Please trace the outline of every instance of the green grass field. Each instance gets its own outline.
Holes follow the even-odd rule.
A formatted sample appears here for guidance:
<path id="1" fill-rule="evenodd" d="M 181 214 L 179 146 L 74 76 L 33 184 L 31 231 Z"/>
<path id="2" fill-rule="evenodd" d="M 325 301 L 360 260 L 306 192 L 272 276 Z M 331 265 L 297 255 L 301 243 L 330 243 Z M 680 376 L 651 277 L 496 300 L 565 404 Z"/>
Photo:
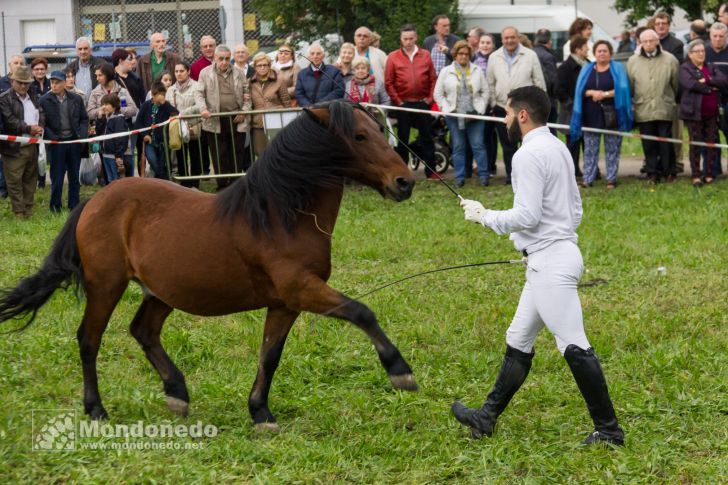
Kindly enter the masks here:
<path id="1" fill-rule="evenodd" d="M 189 419 L 177 418 L 167 410 L 159 378 L 127 330 L 142 295 L 138 287 L 131 285 L 112 318 L 99 355 L 100 390 L 113 424 L 205 423 L 215 425 L 220 433 L 209 439 L 174 438 L 178 444 L 195 443 L 195 450 L 122 450 L 32 451 L 32 410 L 72 409 L 82 419 L 82 378 L 75 333 L 83 311 L 70 292 L 58 292 L 25 333 L 4 335 L 0 344 L 0 480 L 4 483 L 157 483 L 161 482 L 298 483 L 726 483 L 728 479 L 728 319 L 727 244 L 728 184 L 725 180 L 696 191 L 684 181 L 649 188 L 633 180 L 608 193 L 602 184 L 584 193 L 585 218 L 579 232 L 586 268 L 583 282 L 602 278 L 606 283 L 581 289 L 587 332 L 602 361 L 618 415 L 628 437 L 625 449 L 585 448 L 578 444 L 592 428 L 586 408 L 566 365 L 547 330 L 538 338 L 532 374 L 501 418 L 494 437 L 474 442 L 448 411 L 454 398 L 480 406 L 496 376 L 505 347 L 504 334 L 515 309 L 525 274 L 520 266 L 499 266 L 458 270 L 417 278 L 364 299 L 413 368 L 421 388 L 417 394 L 393 390 L 366 336 L 348 323 L 303 313 L 292 331 L 271 391 L 270 405 L 283 430 L 278 435 L 254 434 L 247 408 L 247 396 L 254 378 L 262 329 L 263 311 L 206 319 L 174 311 L 167 321 L 162 342 L 186 376 L 192 399 Z M 382 200 L 373 190 L 348 188 L 334 236 L 332 285 L 353 296 L 403 276 L 443 266 L 518 257 L 509 240 L 464 220 L 454 197 L 439 184 L 422 181 L 409 201 L 398 204 Z M 49 215 L 47 189 L 40 193 L 38 212 L 31 221 L 15 221 L 4 201 L 0 213 L 0 286 L 7 287 L 37 268 L 65 219 Z M 461 193 L 494 208 L 508 208 L 513 198 L 509 187 L 467 185 Z M 108 444 L 120 439 L 96 439 Z"/>

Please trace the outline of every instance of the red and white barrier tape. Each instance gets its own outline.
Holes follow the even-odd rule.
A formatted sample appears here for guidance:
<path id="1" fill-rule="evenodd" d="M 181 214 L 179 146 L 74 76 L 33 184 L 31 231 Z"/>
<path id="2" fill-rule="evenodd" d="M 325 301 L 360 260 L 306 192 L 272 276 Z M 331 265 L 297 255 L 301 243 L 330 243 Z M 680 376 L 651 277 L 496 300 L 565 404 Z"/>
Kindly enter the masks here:
<path id="1" fill-rule="evenodd" d="M 146 127 L 125 132 L 103 135 L 82 139 L 65 141 L 47 140 L 41 138 L 6 135 L 0 134 L 0 141 L 16 142 L 30 144 L 73 144 L 97 142 L 146 132 L 166 125 L 178 118 L 189 119 L 196 119 L 196 116 L 185 115 L 172 117 L 163 122 Z M 678 144 L 692 145 L 710 148 L 728 148 L 728 144 L 712 143 L 660 137 L 629 132 L 583 127 L 581 131 L 610 135 Z M 504 118 L 481 115 L 474 115 L 455 113 L 446 113 L 435 111 L 365 103 L 360 103 L 364 106 L 376 108 L 386 111 L 399 111 L 428 114 L 434 117 L 445 116 L 505 123 Z M 215 113 L 214 116 L 225 116 L 241 114 L 248 115 L 263 113 L 269 113 L 273 111 L 301 111 L 299 107 L 277 110 L 260 110 L 240 112 L 220 113 Z M 569 131 L 570 126 L 561 124 L 549 123 L 546 125 L 550 128 Z"/>
<path id="2" fill-rule="evenodd" d="M 146 132 L 164 126 L 168 124 L 178 117 L 172 117 L 163 122 L 151 125 L 152 126 L 132 130 L 127 132 L 123 132 L 97 136 L 90 138 L 64 141 L 50 140 L 46 140 L 41 138 L 31 137 L 25 137 L 0 134 L 0 140 L 3 141 L 15 142 L 29 144 L 49 144 L 53 145 L 58 144 L 76 144 L 97 142 Z"/>
<path id="3" fill-rule="evenodd" d="M 602 129 L 583 127 L 581 131 L 639 139 L 651 140 L 661 142 L 666 142 L 676 144 L 681 144 L 692 145 L 711 148 L 728 148 L 728 144 L 710 143 L 695 141 L 685 141 L 681 139 L 659 137 L 650 135 L 644 135 L 636 133 Z M 401 111 L 425 114 L 428 114 L 434 117 L 441 116 L 447 116 L 459 118 L 490 121 L 502 123 L 505 123 L 505 119 L 491 116 L 462 114 L 458 113 L 445 113 L 437 111 L 424 110 L 409 108 L 362 103 L 363 105 L 384 110 Z M 549 123 L 546 125 L 550 128 L 569 131 L 570 126 L 561 124 Z"/>
<path id="4" fill-rule="evenodd" d="M 89 138 L 65 141 L 47 140 L 35 137 L 27 137 L 7 135 L 0 134 L 0 141 L 6 141 L 30 144 L 74 144 L 98 142 L 110 139 L 143 133 L 166 125 L 177 119 L 201 119 L 201 115 L 181 115 L 171 117 L 167 120 L 150 126 L 129 131 L 105 135 L 101 135 Z M 276 113 L 302 111 L 302 108 L 283 108 L 285 109 L 267 110 L 258 110 L 210 113 L 212 117 L 218 117 L 242 115 L 248 116 L 257 114 Z"/>

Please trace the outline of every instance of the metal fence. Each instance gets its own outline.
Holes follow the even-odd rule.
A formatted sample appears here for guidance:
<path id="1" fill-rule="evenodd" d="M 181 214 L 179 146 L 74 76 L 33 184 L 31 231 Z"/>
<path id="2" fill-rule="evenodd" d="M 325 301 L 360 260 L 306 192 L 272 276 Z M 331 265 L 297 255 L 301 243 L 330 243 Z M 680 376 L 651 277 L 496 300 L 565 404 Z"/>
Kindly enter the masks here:
<path id="1" fill-rule="evenodd" d="M 210 35 L 219 40 L 222 36 L 222 18 L 219 0 L 77 0 L 75 5 L 76 31 L 79 36 L 85 36 L 96 42 L 124 42 L 147 41 L 153 32 L 163 32 L 176 52 L 189 62 L 200 56 L 199 39 L 204 35 Z"/>
<path id="2" fill-rule="evenodd" d="M 220 0 L 75 0 L 76 34 L 85 36 L 96 42 L 135 42 L 148 40 L 151 34 L 158 31 L 164 33 L 176 52 L 180 53 L 185 60 L 192 60 L 200 56 L 199 41 L 203 35 L 211 35 L 219 41 L 224 38 L 225 25 L 231 22 L 242 22 L 242 31 L 245 42 L 252 54 L 260 50 L 267 52 L 273 50 L 286 40 L 285 36 L 273 34 L 273 21 L 262 18 L 252 7 L 252 0 L 240 0 L 242 9 L 242 18 L 234 18 L 220 6 Z M 236 39 L 228 39 L 227 43 L 232 44 Z"/>

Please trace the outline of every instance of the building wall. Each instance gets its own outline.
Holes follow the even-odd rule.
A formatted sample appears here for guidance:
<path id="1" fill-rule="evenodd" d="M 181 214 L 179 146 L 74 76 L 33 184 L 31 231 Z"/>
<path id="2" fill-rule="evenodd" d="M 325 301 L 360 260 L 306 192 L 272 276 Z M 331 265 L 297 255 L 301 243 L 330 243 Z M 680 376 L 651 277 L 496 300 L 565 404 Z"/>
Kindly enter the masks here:
<path id="1" fill-rule="evenodd" d="M 601 0 L 551 0 L 550 2 L 546 0 L 514 0 L 513 4 L 516 6 L 533 5 L 546 6 L 544 5 L 563 6 L 574 8 L 575 4 L 578 9 L 590 18 L 609 34 L 615 37 L 624 30 L 624 22 L 626 15 L 618 13 L 613 8 L 614 2 Z M 469 9 L 475 9 L 480 5 L 507 6 L 512 4 L 509 0 L 460 0 L 459 4 L 461 12 L 465 12 Z M 685 13 L 682 9 L 677 9 L 673 21 L 673 30 L 680 30 L 689 28 L 689 23 L 685 18 Z"/>
<path id="2" fill-rule="evenodd" d="M 25 46 L 25 38 L 32 28 L 39 29 L 36 39 L 44 37 L 52 43 L 67 43 L 71 44 L 75 41 L 74 28 L 75 23 L 73 13 L 72 0 L 34 0 L 30 3 L 26 0 L 2 0 L 0 4 L 0 12 L 4 13 L 4 27 L 0 23 L 0 29 L 5 36 L 0 38 L 0 42 L 4 39 L 0 56 L 2 64 L 1 73 L 5 75 L 10 56 L 20 53 Z"/>

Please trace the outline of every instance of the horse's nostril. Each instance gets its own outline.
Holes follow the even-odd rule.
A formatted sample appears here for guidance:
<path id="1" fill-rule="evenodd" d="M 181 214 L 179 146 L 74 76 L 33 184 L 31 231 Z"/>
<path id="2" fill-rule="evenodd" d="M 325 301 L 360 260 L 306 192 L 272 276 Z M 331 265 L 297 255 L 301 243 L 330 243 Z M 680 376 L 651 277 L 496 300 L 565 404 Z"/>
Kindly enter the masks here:
<path id="1" fill-rule="evenodd" d="M 398 177 L 394 180 L 397 186 L 400 190 L 405 191 L 410 190 L 412 186 L 412 183 L 404 177 Z"/>

